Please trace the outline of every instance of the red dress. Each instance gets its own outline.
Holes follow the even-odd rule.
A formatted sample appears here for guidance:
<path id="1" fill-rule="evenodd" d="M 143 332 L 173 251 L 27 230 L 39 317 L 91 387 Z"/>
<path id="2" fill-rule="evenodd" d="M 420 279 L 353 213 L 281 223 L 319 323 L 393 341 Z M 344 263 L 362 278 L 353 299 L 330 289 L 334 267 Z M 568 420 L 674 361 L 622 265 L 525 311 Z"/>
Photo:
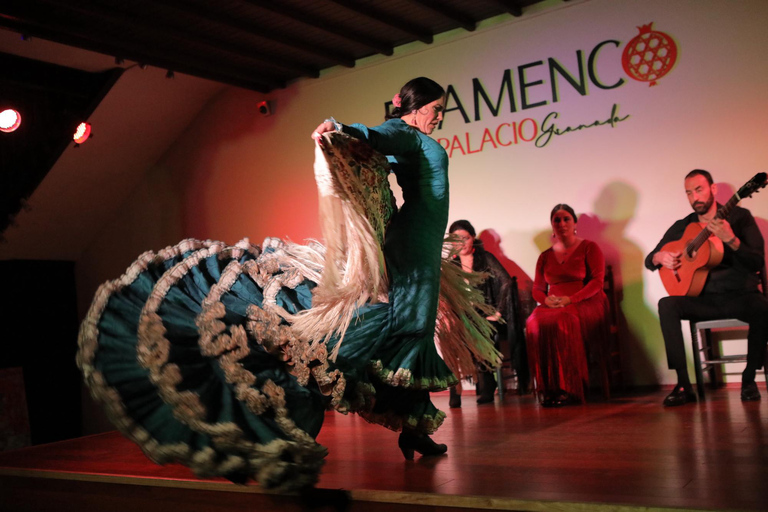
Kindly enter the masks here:
<path id="1" fill-rule="evenodd" d="M 593 362 L 603 386 L 607 386 L 608 377 L 604 349 L 607 345 L 609 327 L 607 322 L 608 304 L 603 288 L 605 264 L 602 252 L 595 242 L 583 240 L 569 258 L 561 263 L 552 249 L 545 250 L 538 259 L 532 296 L 540 304 L 527 320 L 527 338 L 529 361 L 537 392 L 542 395 L 564 391 L 584 402 L 584 387 L 589 381 L 589 359 Z M 544 304 L 547 295 L 568 296 L 572 303 L 562 308 L 550 308 Z"/>

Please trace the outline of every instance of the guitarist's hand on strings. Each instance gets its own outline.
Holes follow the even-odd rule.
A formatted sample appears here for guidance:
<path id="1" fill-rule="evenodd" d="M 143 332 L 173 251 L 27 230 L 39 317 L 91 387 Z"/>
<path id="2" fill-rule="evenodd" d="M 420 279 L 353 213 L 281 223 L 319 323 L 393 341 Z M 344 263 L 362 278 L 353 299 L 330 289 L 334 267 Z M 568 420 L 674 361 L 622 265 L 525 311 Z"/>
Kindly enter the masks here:
<path id="1" fill-rule="evenodd" d="M 681 262 L 680 259 L 683 253 L 679 251 L 658 251 L 653 257 L 653 263 L 656 265 L 660 265 L 667 268 L 671 270 L 675 270 L 681 266 Z"/>
<path id="2" fill-rule="evenodd" d="M 734 250 L 737 250 L 740 244 L 739 240 L 735 235 L 728 221 L 716 217 L 709 221 L 706 228 L 713 234 Z"/>

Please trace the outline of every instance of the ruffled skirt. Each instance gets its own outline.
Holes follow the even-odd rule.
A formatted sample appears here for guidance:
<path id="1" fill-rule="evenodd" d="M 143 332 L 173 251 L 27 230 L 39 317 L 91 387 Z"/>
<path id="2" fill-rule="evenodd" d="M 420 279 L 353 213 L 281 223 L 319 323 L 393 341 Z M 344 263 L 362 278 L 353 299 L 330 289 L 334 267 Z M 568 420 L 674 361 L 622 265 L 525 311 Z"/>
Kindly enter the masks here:
<path id="1" fill-rule="evenodd" d="M 266 487 L 286 490 L 314 485 L 327 450 L 315 441 L 327 408 L 358 413 L 367 420 L 397 430 L 408 428 L 425 433 L 434 433 L 446 416 L 429 401 L 429 390 L 444 389 L 457 381 L 438 354 L 431 338 L 390 337 L 391 311 L 388 302 L 360 306 L 346 332 L 335 362 L 327 357 L 340 338 L 334 337 L 326 343 L 311 343 L 297 338 L 289 321 L 311 306 L 316 274 L 322 269 L 323 247 L 287 245 L 276 239 L 267 239 L 263 251 L 246 240 L 232 246 L 210 241 L 187 240 L 157 253 L 144 253 L 119 279 L 105 283 L 98 291 L 80 332 L 78 362 L 93 396 L 104 405 L 109 417 L 122 433 L 140 445 L 147 456 L 157 463 L 177 462 L 188 466 L 201 476 L 223 476 L 234 479 L 254 478 Z"/>

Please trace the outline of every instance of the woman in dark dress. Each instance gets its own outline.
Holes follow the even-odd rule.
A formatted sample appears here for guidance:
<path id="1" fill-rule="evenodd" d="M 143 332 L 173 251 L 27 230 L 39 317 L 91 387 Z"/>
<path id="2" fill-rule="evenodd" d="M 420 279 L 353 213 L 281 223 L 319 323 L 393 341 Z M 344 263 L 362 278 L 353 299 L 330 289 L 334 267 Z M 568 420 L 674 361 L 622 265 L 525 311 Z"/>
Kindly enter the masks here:
<path id="1" fill-rule="evenodd" d="M 458 238 L 461 244 L 457 254 L 451 260 L 466 272 L 482 273 L 487 276 L 479 287 L 487 304 L 493 307 L 493 312 L 485 318 L 494 326 L 498 334 L 503 329 L 499 321 L 512 321 L 513 309 L 511 294 L 512 286 L 512 278 L 494 255 L 485 250 L 481 241 L 476 238 L 476 231 L 470 222 L 466 220 L 457 220 L 450 225 L 449 232 Z M 477 400 L 478 404 L 492 403 L 497 385 L 492 369 L 483 364 L 477 364 L 478 384 L 480 388 L 480 395 Z M 450 388 L 449 407 L 454 408 L 461 407 L 461 390 L 459 384 Z"/>

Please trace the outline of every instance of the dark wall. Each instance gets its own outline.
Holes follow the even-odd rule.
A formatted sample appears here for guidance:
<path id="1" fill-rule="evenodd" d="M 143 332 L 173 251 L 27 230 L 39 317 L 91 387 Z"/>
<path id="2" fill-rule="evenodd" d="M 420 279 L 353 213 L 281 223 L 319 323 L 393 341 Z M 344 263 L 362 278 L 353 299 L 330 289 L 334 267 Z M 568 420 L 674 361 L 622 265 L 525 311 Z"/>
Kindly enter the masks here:
<path id="1" fill-rule="evenodd" d="M 73 262 L 13 260 L 0 262 L 0 368 L 22 367 L 28 408 L 32 445 L 81 436 L 81 414 L 80 375 L 75 363 L 78 323 Z"/>

